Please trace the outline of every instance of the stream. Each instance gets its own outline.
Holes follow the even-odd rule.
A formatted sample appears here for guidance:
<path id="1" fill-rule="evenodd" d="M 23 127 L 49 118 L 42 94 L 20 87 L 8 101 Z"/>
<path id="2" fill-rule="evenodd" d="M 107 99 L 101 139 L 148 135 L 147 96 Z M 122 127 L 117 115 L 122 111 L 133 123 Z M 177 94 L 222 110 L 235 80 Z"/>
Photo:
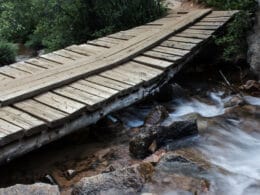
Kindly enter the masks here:
<path id="1" fill-rule="evenodd" d="M 228 195 L 256 195 L 260 194 L 260 112 L 260 98 L 245 94 L 241 96 L 224 87 L 217 82 L 209 82 L 208 72 L 202 78 L 198 72 L 194 77 L 181 75 L 181 80 L 177 80 L 185 91 L 182 96 L 174 97 L 169 101 L 160 101 L 157 96 L 150 98 L 108 116 L 96 124 L 77 132 L 51 144 L 0 167 L 1 176 L 0 187 L 7 187 L 18 183 L 25 184 L 32 184 L 36 182 L 40 182 L 58 185 L 63 195 L 70 194 L 74 184 L 78 182 L 84 177 L 88 177 L 142 163 L 145 159 L 136 159 L 129 153 L 129 140 L 137 133 L 151 111 L 156 105 L 163 105 L 169 113 L 169 117 L 175 119 L 196 118 L 199 134 L 167 142 L 153 154 L 159 158 L 154 168 L 154 173 L 150 180 L 145 183 L 140 193 L 146 195 L 193 195 L 197 194 Z"/>

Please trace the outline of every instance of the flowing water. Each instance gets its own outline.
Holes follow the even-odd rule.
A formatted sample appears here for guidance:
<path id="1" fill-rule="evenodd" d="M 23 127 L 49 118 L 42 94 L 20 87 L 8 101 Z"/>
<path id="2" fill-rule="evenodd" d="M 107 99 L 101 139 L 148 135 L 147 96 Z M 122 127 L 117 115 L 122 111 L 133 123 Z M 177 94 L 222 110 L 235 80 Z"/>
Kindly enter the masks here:
<path id="1" fill-rule="evenodd" d="M 193 115 L 198 115 L 199 136 L 168 144 L 165 148 L 174 151 L 177 147 L 180 151 L 185 143 L 184 156 L 189 157 L 190 154 L 185 154 L 185 149 L 190 148 L 197 151 L 195 155 L 200 158 L 209 163 L 211 168 L 204 172 L 191 170 L 186 166 L 184 171 L 180 171 L 181 166 L 175 163 L 167 166 L 168 167 L 166 171 L 160 167 L 156 169 L 160 176 L 155 177 L 154 180 L 161 180 L 165 177 L 168 177 L 177 172 L 182 175 L 182 174 L 198 178 L 205 178 L 210 184 L 210 188 L 200 194 L 242 195 L 260 195 L 260 119 L 260 98 L 249 96 L 244 96 L 245 103 L 242 106 L 226 107 L 227 103 L 237 95 L 228 96 L 223 92 L 208 92 L 206 97 L 200 98 L 177 99 L 165 105 L 168 110 L 172 110 L 169 116 L 175 118 Z M 192 192 L 192 187 L 181 190 L 177 188 L 183 188 L 182 184 L 178 186 L 170 184 L 159 184 L 156 182 L 146 186 L 144 192 L 153 192 L 157 194 L 173 195 L 178 194 L 197 194 L 197 192 Z M 144 117 L 148 111 L 147 106 L 142 106 L 135 109 L 130 108 L 122 118 L 125 123 L 133 127 L 135 127 L 142 124 Z M 173 177 L 170 183 L 178 182 L 178 178 Z"/>

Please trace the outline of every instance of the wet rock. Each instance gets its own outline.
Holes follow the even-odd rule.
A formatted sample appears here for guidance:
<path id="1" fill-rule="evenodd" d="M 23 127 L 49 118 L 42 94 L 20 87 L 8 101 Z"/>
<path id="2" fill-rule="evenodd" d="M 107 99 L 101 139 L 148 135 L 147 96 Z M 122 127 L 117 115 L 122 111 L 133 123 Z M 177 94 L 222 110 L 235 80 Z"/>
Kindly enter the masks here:
<path id="1" fill-rule="evenodd" d="M 54 179 L 52 175 L 46 174 L 48 175 L 46 175 L 40 179 L 40 183 L 41 182 L 53 185 L 57 185 L 57 183 L 55 179 Z"/>
<path id="2" fill-rule="evenodd" d="M 46 184 L 40 183 L 35 183 L 37 184 L 29 185 L 23 185 L 19 184 L 6 188 L 4 188 L 0 189 L 0 195 L 51 195 L 60 195 L 60 193 L 58 187 L 59 186 Z"/>
<path id="3" fill-rule="evenodd" d="M 75 176 L 76 176 L 77 172 L 74 170 L 69 169 L 69 171 L 68 169 L 65 173 L 65 177 L 70 180 L 71 179 Z"/>
<path id="4" fill-rule="evenodd" d="M 254 96 L 260 96 L 260 83 L 254 80 L 248 80 L 245 85 L 240 86 L 240 89 L 244 91 L 249 93 Z"/>
<path id="5" fill-rule="evenodd" d="M 154 164 L 158 163 L 161 159 L 166 153 L 167 152 L 163 149 L 160 149 L 154 153 L 143 160 L 143 162 L 149 162 Z"/>
<path id="6" fill-rule="evenodd" d="M 224 103 L 224 108 L 232 107 L 236 106 L 240 106 L 245 105 L 246 102 L 245 101 L 240 95 L 237 95 L 233 97 L 228 101 Z"/>
<path id="7" fill-rule="evenodd" d="M 179 85 L 175 83 L 176 84 L 168 84 L 161 88 L 159 94 L 158 92 L 158 96 L 155 98 L 159 101 L 164 102 L 172 101 L 170 100 L 182 98 L 187 99 L 188 97 L 187 92 Z"/>
<path id="8" fill-rule="evenodd" d="M 100 174 L 95 176 L 89 177 L 84 178 L 74 186 L 72 193 L 74 195 L 96 195 L 94 194 L 102 195 L 106 195 L 111 194 L 115 195 L 128 194 L 135 194 L 138 192 L 140 192 L 145 182 L 149 180 L 153 173 L 153 166 L 149 163 L 141 163 L 143 164 L 133 166 L 118 170 L 112 171 L 114 172 Z"/>
<path id="9" fill-rule="evenodd" d="M 147 116 L 145 120 L 145 121 L 144 125 L 147 126 L 159 124 L 161 122 L 169 116 L 169 114 L 165 107 L 160 105 L 159 105 L 155 107 Z"/>
<path id="10" fill-rule="evenodd" d="M 259 79 L 260 77 L 260 52 L 259 54 L 260 48 L 260 4 L 259 0 L 258 0 L 259 6 L 258 5 L 258 10 L 256 13 L 256 21 L 253 32 L 248 38 L 248 61 L 252 69 L 256 74 L 258 77 Z"/>
<path id="11" fill-rule="evenodd" d="M 168 118 L 159 125 L 157 126 L 142 127 L 139 134 L 133 137 L 130 141 L 129 146 L 129 150 L 133 156 L 139 158 L 143 158 L 151 153 L 149 149 L 152 144 L 156 141 L 156 144 L 157 148 L 158 148 L 169 141 L 180 138 L 193 135 L 198 133 L 198 130 L 196 120 L 173 120 L 172 118 Z"/>

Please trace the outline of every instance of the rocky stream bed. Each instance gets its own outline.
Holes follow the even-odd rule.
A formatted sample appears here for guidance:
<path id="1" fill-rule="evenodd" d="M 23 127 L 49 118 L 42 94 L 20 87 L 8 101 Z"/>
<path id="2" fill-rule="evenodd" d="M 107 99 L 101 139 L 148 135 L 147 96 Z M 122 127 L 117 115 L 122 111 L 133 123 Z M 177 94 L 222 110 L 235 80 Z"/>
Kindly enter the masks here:
<path id="1" fill-rule="evenodd" d="M 217 194 L 230 195 L 252 195 L 260 193 L 260 136 L 260 112 L 259 83 L 246 77 L 241 80 L 241 72 L 227 70 L 220 74 L 219 69 L 202 67 L 182 72 L 170 83 L 165 86 L 159 94 L 106 117 L 95 125 L 81 130 L 58 141 L 0 167 L 1 176 L 0 183 L 0 194 L 59 194 L 68 195 L 91 194 L 118 195 L 125 194 L 160 195 L 180 195 Z M 228 85 L 223 76 L 234 84 Z"/>

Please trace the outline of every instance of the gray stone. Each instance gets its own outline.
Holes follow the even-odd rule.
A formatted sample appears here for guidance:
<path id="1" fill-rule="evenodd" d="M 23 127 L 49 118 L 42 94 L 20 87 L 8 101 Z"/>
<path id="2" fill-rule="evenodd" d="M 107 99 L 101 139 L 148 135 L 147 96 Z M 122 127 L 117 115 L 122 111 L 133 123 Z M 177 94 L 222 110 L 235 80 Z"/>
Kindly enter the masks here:
<path id="1" fill-rule="evenodd" d="M 35 183 L 37 184 L 29 185 L 23 185 L 19 184 L 6 188 L 4 188 L 0 189 L 0 195 L 60 195 L 60 193 L 58 187 L 59 186 L 46 184 L 40 183 Z"/>
<path id="2" fill-rule="evenodd" d="M 113 195 L 132 194 L 136 194 L 141 191 L 144 184 L 152 175 L 153 171 L 153 166 L 149 163 L 141 163 L 141 164 L 113 171 L 114 172 L 100 174 L 95 176 L 90 177 L 86 177 L 80 180 L 74 187 L 72 193 L 74 195 L 109 195 L 109 194 Z"/>
<path id="3" fill-rule="evenodd" d="M 253 31 L 248 38 L 248 47 L 249 45 L 248 52 L 248 62 L 250 65 L 253 71 L 255 72 L 258 77 L 259 80 L 260 76 L 260 38 L 260 0 L 258 0 L 258 5 L 259 3 L 258 10 L 256 13 L 256 22 Z"/>

